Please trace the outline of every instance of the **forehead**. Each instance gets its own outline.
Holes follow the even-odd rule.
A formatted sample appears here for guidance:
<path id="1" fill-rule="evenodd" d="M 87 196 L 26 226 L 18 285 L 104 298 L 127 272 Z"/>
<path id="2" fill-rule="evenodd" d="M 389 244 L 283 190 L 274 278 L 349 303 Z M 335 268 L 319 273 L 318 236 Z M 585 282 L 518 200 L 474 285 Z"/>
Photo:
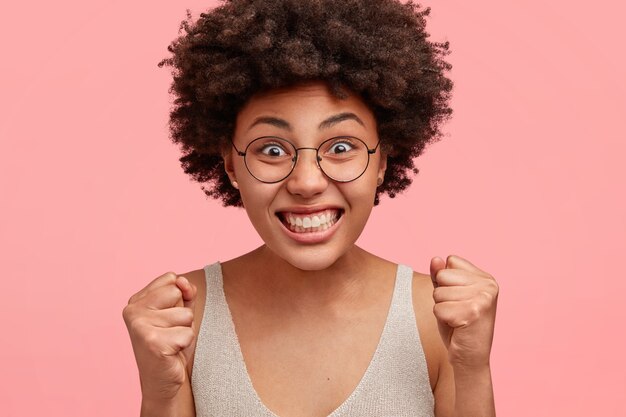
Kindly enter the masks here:
<path id="1" fill-rule="evenodd" d="M 364 101 L 356 93 L 346 90 L 348 98 L 339 98 L 332 94 L 328 86 L 322 82 L 312 82 L 291 87 L 271 90 L 254 95 L 243 107 L 238 114 L 237 119 L 238 128 L 242 128 L 260 116 L 273 116 L 282 118 L 295 125 L 302 123 L 317 123 L 335 114 L 350 112 L 354 113 L 365 123 L 367 128 L 375 128 L 375 122 L 374 115 Z"/>

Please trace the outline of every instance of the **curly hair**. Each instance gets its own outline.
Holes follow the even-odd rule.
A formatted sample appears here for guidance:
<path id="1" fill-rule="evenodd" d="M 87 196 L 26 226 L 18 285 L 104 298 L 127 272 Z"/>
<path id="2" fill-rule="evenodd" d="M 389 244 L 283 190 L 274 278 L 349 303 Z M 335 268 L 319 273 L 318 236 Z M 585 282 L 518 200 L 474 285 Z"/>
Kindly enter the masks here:
<path id="1" fill-rule="evenodd" d="M 185 172 L 198 182 L 211 184 L 209 188 L 201 187 L 207 196 L 222 200 L 223 206 L 243 206 L 239 192 L 231 184 L 224 168 L 222 150 L 232 137 L 238 112 L 251 97 L 259 92 L 319 80 L 326 82 L 334 96 L 345 99 L 347 90 L 357 93 L 373 112 L 377 123 L 379 137 L 388 155 L 384 182 L 377 190 L 374 205 L 378 204 L 381 192 L 392 198 L 411 184 L 410 173 L 417 174 L 413 159 L 420 155 L 427 144 L 437 141 L 443 136 L 439 126 L 453 114 L 449 104 L 453 83 L 445 74 L 452 66 L 443 59 L 449 52 L 449 42 L 430 42 L 425 27 L 425 18 L 431 11 L 411 1 L 405 4 L 391 0 L 225 0 L 221 5 L 203 14 L 194 22 L 188 9 L 179 29 L 179 36 L 168 47 L 171 57 L 161 60 L 157 65 L 172 67 L 173 81 L 169 90 L 175 97 L 169 120 L 170 138 L 184 151 L 180 161 Z"/>

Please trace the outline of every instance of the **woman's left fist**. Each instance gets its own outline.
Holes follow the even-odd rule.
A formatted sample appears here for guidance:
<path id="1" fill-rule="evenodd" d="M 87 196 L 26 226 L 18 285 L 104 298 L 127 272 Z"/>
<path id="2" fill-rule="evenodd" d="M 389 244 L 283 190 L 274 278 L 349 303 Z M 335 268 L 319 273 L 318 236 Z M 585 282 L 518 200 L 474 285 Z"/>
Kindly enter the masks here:
<path id="1" fill-rule="evenodd" d="M 433 311 L 437 320 L 440 334 L 447 349 L 450 363 L 456 367 L 472 368 L 489 366 L 489 360 L 494 330 L 497 301 L 499 289 L 498 285 L 493 277 L 475 266 L 465 259 L 455 255 L 449 255 L 445 261 L 439 257 L 431 258 L 430 273 L 434 287 L 433 296 L 435 303 Z"/>

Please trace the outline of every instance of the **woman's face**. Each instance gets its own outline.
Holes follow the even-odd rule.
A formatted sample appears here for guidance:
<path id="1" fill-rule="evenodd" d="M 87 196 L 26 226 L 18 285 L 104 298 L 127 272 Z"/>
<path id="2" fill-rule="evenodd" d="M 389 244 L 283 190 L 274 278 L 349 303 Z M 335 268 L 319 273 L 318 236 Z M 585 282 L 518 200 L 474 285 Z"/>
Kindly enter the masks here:
<path id="1" fill-rule="evenodd" d="M 331 266 L 351 248 L 364 228 L 373 206 L 378 179 L 383 178 L 387 158 L 381 157 L 380 146 L 371 154 L 367 168 L 359 178 L 351 182 L 336 182 L 325 175 L 317 165 L 315 150 L 299 150 L 297 164 L 289 176 L 280 182 L 270 184 L 261 182 L 250 174 L 241 156 L 233 149 L 224 155 L 225 166 L 231 180 L 237 182 L 245 209 L 255 229 L 271 251 L 295 267 L 304 270 L 320 270 Z M 359 137 L 371 150 L 376 147 L 378 140 L 376 121 L 373 114 L 359 97 L 351 93 L 347 99 L 338 99 L 331 94 L 324 83 L 318 82 L 274 91 L 252 97 L 238 114 L 233 140 L 237 150 L 244 151 L 250 142 L 262 136 L 271 136 L 286 139 L 297 147 L 316 148 L 327 139 L 339 136 Z M 263 148 L 251 147 L 247 152 L 280 157 L 284 151 L 270 143 Z M 344 151 L 351 145 L 339 143 L 331 149 L 332 153 Z M 261 163 L 258 169 L 271 169 L 268 165 Z"/>

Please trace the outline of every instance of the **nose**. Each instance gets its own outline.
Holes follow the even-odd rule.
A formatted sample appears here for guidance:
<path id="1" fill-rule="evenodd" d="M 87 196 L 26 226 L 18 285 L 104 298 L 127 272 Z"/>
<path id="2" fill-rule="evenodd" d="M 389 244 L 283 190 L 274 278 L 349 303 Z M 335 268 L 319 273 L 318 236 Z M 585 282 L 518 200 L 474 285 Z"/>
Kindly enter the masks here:
<path id="1" fill-rule="evenodd" d="M 304 198 L 310 198 L 323 192 L 328 187 L 329 181 L 318 165 L 316 149 L 312 148 L 300 148 L 298 151 L 298 158 L 295 166 L 292 172 L 287 179 L 287 190 L 292 194 L 298 195 Z"/>

